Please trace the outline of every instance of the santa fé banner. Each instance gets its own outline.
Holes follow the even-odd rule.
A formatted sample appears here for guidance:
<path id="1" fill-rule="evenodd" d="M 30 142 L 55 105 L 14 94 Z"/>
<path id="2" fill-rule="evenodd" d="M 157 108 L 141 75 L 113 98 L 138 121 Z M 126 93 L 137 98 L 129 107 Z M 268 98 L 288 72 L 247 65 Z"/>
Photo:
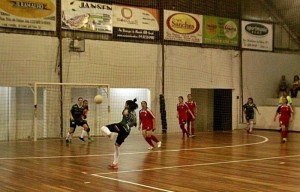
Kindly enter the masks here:
<path id="1" fill-rule="evenodd" d="M 222 45 L 233 46 L 238 46 L 239 44 L 239 20 L 237 19 L 225 18 L 221 17 L 209 16 L 203 16 L 203 43 L 206 44 Z"/>

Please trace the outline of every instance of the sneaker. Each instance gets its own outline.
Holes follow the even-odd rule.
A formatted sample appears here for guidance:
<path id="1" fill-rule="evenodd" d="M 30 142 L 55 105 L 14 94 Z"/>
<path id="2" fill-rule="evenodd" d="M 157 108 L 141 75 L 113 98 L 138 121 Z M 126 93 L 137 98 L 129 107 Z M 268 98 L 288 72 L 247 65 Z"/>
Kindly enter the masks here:
<path id="1" fill-rule="evenodd" d="M 66 143 L 69 144 L 70 142 L 70 140 L 68 139 L 66 139 Z"/>
<path id="2" fill-rule="evenodd" d="M 197 135 L 192 134 L 191 137 L 193 138 Z"/>
<path id="3" fill-rule="evenodd" d="M 153 147 L 151 146 L 149 146 L 148 150 L 153 150 Z"/>
<path id="4" fill-rule="evenodd" d="M 287 140 L 287 138 L 283 138 L 282 141 L 282 143 L 285 143 Z"/>
<path id="5" fill-rule="evenodd" d="M 160 140 L 157 144 L 157 147 L 160 148 L 162 144 L 162 142 Z"/>
<path id="6" fill-rule="evenodd" d="M 88 137 L 89 142 L 93 142 L 94 140 L 94 139 L 90 137 L 89 139 Z"/>
<path id="7" fill-rule="evenodd" d="M 79 137 L 80 140 L 84 143 L 85 142 L 84 138 Z"/>
<path id="8" fill-rule="evenodd" d="M 113 164 L 113 163 L 109 165 L 109 168 L 114 169 L 118 169 L 118 164 Z"/>

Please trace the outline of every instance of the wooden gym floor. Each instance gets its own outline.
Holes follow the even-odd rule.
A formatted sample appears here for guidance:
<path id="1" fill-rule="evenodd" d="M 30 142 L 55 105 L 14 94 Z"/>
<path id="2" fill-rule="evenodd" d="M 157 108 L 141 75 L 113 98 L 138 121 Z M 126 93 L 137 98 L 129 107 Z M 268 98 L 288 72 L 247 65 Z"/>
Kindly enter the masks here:
<path id="1" fill-rule="evenodd" d="M 148 151 L 147 146 L 141 135 L 130 135 L 122 146 L 118 171 L 107 168 L 113 157 L 113 142 L 103 137 L 97 137 L 93 143 L 80 143 L 79 139 L 74 138 L 72 144 L 66 145 L 64 139 L 43 140 L 35 142 L 30 141 L 16 142 L 0 142 L 0 192 L 20 191 L 43 192 L 50 191 L 56 192 L 91 191 L 117 192 L 141 191 L 145 192 L 156 191 L 171 191 L 190 192 L 194 191 L 225 192 L 274 192 L 278 191 L 285 192 L 300 192 L 300 133 L 289 133 L 288 142 L 284 144 L 280 143 L 278 131 L 255 131 L 253 135 L 248 135 L 242 130 L 230 132 L 198 133 L 195 138 L 181 139 L 181 134 L 158 135 L 163 143 L 162 148 Z"/>

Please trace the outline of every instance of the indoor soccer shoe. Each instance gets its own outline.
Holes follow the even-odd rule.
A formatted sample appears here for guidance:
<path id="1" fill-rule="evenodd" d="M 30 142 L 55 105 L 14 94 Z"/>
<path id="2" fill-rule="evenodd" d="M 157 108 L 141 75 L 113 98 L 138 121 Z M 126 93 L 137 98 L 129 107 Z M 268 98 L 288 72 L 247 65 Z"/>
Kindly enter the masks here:
<path id="1" fill-rule="evenodd" d="M 80 140 L 84 143 L 85 142 L 84 138 L 79 137 Z"/>
<path id="2" fill-rule="evenodd" d="M 93 142 L 94 140 L 94 139 L 90 137 L 89 139 L 88 137 L 89 142 Z"/>
<path id="3" fill-rule="evenodd" d="M 162 142 L 160 140 L 157 144 L 157 147 L 160 148 L 162 144 Z"/>
<path id="4" fill-rule="evenodd" d="M 153 147 L 151 146 L 149 146 L 148 150 L 153 150 Z"/>
<path id="5" fill-rule="evenodd" d="M 109 168 L 114 169 L 118 169 L 118 164 L 113 164 L 113 163 L 109 165 Z"/>

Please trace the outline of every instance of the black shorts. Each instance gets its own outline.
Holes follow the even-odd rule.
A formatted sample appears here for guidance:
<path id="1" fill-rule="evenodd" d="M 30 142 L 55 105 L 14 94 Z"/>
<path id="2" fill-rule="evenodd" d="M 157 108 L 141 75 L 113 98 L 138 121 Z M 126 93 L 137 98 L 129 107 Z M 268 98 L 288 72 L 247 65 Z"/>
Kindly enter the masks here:
<path id="1" fill-rule="evenodd" d="M 76 129 L 77 126 L 84 126 L 82 125 L 86 124 L 88 123 L 84 120 L 80 119 L 75 119 L 77 120 L 70 120 L 70 127 Z"/>
<path id="2" fill-rule="evenodd" d="M 130 131 L 129 127 L 123 125 L 119 123 L 115 123 L 113 124 L 107 125 L 108 129 L 112 132 L 118 133 L 118 134 L 116 141 L 116 145 L 117 143 L 120 147 L 122 143 L 123 143 L 130 133 Z"/>
<path id="3" fill-rule="evenodd" d="M 247 122 L 248 121 L 252 119 L 254 119 L 254 115 L 247 115 L 246 118 Z"/>

